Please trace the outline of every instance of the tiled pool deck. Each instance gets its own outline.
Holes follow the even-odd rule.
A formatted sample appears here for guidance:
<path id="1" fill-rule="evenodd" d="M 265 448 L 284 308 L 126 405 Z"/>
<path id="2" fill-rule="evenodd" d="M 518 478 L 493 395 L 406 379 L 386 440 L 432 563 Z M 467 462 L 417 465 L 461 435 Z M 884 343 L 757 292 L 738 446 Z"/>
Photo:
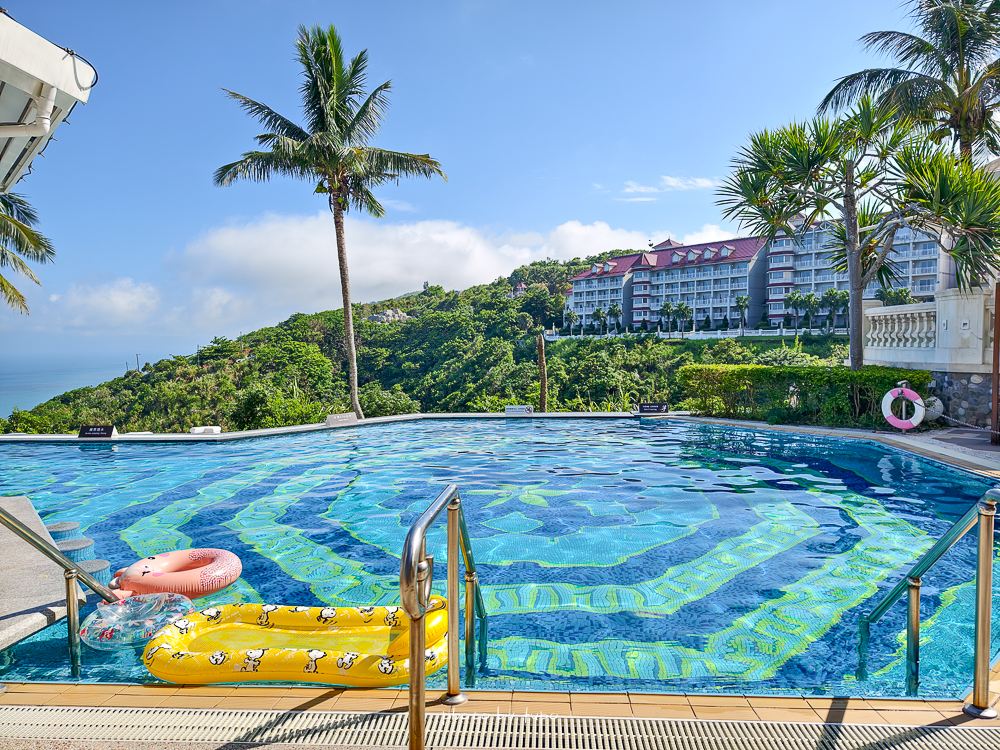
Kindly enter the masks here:
<path id="1" fill-rule="evenodd" d="M 557 693 L 502 691 L 468 691 L 469 702 L 453 707 L 440 703 L 440 693 L 428 693 L 427 712 L 669 719 L 870 724 L 917 726 L 951 726 L 1000 728 L 1000 720 L 977 720 L 963 714 L 961 701 L 885 700 L 851 698 L 632 693 Z M 342 689 L 318 687 L 190 686 L 29 683 L 8 683 L 6 692 L 0 695 L 0 705 L 137 707 L 142 708 L 194 708 L 222 710 L 260 710 L 406 713 L 407 705 L 406 689 Z M 994 702 L 1000 698 L 1000 670 L 994 670 L 991 683 Z"/>

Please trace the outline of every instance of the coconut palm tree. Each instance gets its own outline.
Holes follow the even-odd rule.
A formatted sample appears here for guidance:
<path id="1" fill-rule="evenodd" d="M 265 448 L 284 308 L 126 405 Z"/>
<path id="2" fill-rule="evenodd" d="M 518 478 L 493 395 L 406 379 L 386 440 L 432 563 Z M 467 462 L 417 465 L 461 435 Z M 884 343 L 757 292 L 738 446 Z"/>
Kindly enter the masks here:
<path id="1" fill-rule="evenodd" d="M 815 326 L 815 318 L 820 308 L 820 300 L 815 293 L 810 291 L 803 295 L 801 303 L 804 310 L 805 310 L 809 320 L 809 330 L 811 331 Z"/>
<path id="2" fill-rule="evenodd" d="M 0 269 L 9 268 L 22 275 L 37 284 L 41 283 L 25 262 L 25 260 L 41 263 L 45 263 L 54 259 L 55 252 L 51 242 L 34 229 L 38 221 L 37 213 L 24 198 L 15 194 L 0 195 Z M 4 276 L 0 274 L 0 295 L 8 306 L 23 314 L 29 314 L 28 306 L 24 295 Z"/>
<path id="3" fill-rule="evenodd" d="M 595 323 L 599 324 L 603 333 L 605 330 L 605 325 L 608 315 L 603 308 L 597 307 L 593 312 L 591 316 Z"/>
<path id="4" fill-rule="evenodd" d="M 668 335 L 671 331 L 673 318 L 675 312 L 675 308 L 672 302 L 667 301 L 662 304 L 661 311 L 661 320 L 665 319 L 667 322 Z"/>
<path id="5" fill-rule="evenodd" d="M 348 61 L 344 54 L 341 39 L 335 27 L 307 29 L 303 26 L 298 29 L 297 56 L 304 76 L 300 87 L 305 125 L 301 127 L 263 104 L 228 90 L 227 97 L 234 99 L 245 112 L 259 121 L 267 131 L 255 139 L 264 150 L 246 152 L 239 160 L 219 168 L 213 177 L 216 185 L 227 186 L 238 180 L 267 181 L 275 174 L 314 182 L 316 193 L 325 195 L 334 219 L 343 305 L 345 336 L 352 406 L 358 418 L 364 418 L 358 398 L 358 379 L 344 223 L 344 216 L 352 207 L 379 218 L 386 214 L 372 190 L 404 176 L 445 177 L 438 162 L 427 155 L 391 151 L 369 145 L 379 130 L 389 103 L 390 80 L 366 92 L 368 55 L 365 49 Z"/>
<path id="6" fill-rule="evenodd" d="M 785 295 L 785 307 L 793 311 L 794 317 L 795 332 L 798 333 L 799 313 L 804 304 L 804 299 L 802 294 L 798 289 L 794 289 Z"/>
<path id="7" fill-rule="evenodd" d="M 609 306 L 608 311 L 608 315 L 610 318 L 614 318 L 615 322 L 616 332 L 619 327 L 620 323 L 620 319 L 622 312 L 621 308 L 617 302 L 612 302 Z"/>
<path id="8" fill-rule="evenodd" d="M 680 321 L 681 338 L 684 338 L 685 321 L 692 320 L 693 316 L 693 310 L 688 304 L 681 302 L 675 307 L 675 312 Z"/>
<path id="9" fill-rule="evenodd" d="M 569 325 L 570 331 L 570 335 L 573 335 L 573 329 L 575 325 L 580 319 L 578 314 L 573 310 L 569 310 L 566 314 L 566 319 Z"/>
<path id="10" fill-rule="evenodd" d="M 1000 125 L 994 115 L 1000 111 L 1000 4 L 996 0 L 911 0 L 911 15 L 919 31 L 915 34 L 895 31 L 873 32 L 860 37 L 865 48 L 895 59 L 895 67 L 867 69 L 841 78 L 819 106 L 820 112 L 845 108 L 857 103 L 865 95 L 878 96 L 880 104 L 897 107 L 898 116 L 910 118 L 927 126 L 933 140 L 939 143 L 946 138 L 958 145 L 962 156 L 968 158 L 976 152 L 1000 152 Z"/>
<path id="11" fill-rule="evenodd" d="M 735 300 L 735 306 L 740 316 L 740 336 L 744 335 L 744 330 L 746 322 L 746 314 L 752 301 L 748 295 L 738 295 Z"/>

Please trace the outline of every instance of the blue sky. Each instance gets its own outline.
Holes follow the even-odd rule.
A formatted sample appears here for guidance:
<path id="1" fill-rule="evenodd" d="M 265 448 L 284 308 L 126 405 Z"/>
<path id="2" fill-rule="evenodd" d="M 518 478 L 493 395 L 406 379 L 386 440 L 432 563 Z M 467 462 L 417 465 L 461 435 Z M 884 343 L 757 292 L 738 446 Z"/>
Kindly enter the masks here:
<path id="1" fill-rule="evenodd" d="M 349 53 L 369 49 L 371 83 L 393 80 L 392 106 L 377 145 L 431 155 L 441 162 L 449 180 L 406 181 L 381 191 L 389 215 L 378 221 L 354 215 L 346 228 L 355 300 L 379 299 L 416 289 L 426 280 L 454 289 L 491 280 L 536 257 L 566 258 L 673 237 L 694 241 L 734 235 L 739 229 L 721 221 L 712 190 L 750 131 L 808 117 L 837 77 L 877 63 L 856 44 L 863 32 L 906 27 L 905 9 L 895 2 L 637 2 L 257 2 L 145 3 L 11 2 L 6 7 L 18 22 L 60 46 L 73 48 L 92 62 L 101 76 L 87 106 L 79 107 L 18 189 L 41 212 L 42 230 L 57 244 L 57 262 L 37 269 L 42 287 L 21 283 L 32 310 L 28 318 L 0 310 L 0 413 L 31 406 L 56 392 L 122 371 L 126 360 L 153 361 L 173 353 L 190 353 L 216 335 L 234 336 L 290 315 L 340 306 L 331 223 L 311 186 L 289 180 L 213 188 L 212 171 L 250 148 L 258 128 L 220 90 L 228 87 L 297 119 L 299 76 L 292 49 L 298 24 L 335 24 Z M 43 370 L 66 372 L 65 379 L 31 391 L 23 386 Z"/>

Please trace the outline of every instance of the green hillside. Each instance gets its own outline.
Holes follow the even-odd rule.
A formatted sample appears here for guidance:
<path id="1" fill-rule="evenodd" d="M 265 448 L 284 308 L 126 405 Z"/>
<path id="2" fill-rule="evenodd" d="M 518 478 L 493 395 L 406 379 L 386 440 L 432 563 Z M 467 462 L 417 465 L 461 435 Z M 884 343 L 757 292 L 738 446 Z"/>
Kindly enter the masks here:
<path id="1" fill-rule="evenodd" d="M 592 258 L 531 263 L 492 283 L 453 293 L 433 286 L 420 294 L 354 307 L 362 406 L 367 417 L 414 412 L 496 411 L 506 403 L 538 403 L 539 383 L 535 338 L 541 326 L 559 325 L 567 280 L 595 261 L 623 253 L 617 250 Z M 195 425 L 215 424 L 229 430 L 320 422 L 328 413 L 349 411 L 342 310 L 294 315 L 275 326 L 248 333 L 233 341 L 219 337 L 195 354 L 164 359 L 97 386 L 73 390 L 0 421 L 1 432 L 56 433 L 76 432 L 82 424 L 115 424 L 120 431 L 178 432 Z M 843 355 L 843 338 L 806 337 L 793 349 L 776 340 L 749 344 L 657 339 L 654 335 L 619 339 L 588 338 L 550 343 L 547 349 L 549 410 L 621 410 L 640 400 L 678 402 L 681 397 L 673 376 L 679 366 L 696 362 L 787 364 L 814 364 Z M 365 318 L 388 309 L 401 309 L 413 319 L 378 324 Z M 528 293 L 515 300 L 506 296 L 521 281 L 529 285 Z"/>

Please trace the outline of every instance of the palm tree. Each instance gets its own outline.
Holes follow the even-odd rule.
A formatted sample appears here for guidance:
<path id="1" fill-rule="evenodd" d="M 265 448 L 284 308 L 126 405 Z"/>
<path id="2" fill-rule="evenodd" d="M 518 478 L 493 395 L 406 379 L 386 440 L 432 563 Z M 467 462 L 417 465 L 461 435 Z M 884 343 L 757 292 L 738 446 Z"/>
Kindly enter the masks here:
<path id="1" fill-rule="evenodd" d="M 692 319 L 693 313 L 693 309 L 687 304 L 681 301 L 675 309 L 677 317 L 681 320 L 681 337 L 684 338 L 683 334 L 684 332 L 684 322 Z"/>
<path id="2" fill-rule="evenodd" d="M 566 320 L 568 321 L 570 330 L 570 335 L 573 335 L 573 328 L 580 319 L 578 314 L 573 310 L 569 310 L 566 314 Z"/>
<path id="3" fill-rule="evenodd" d="M 794 289 L 785 295 L 785 307 L 793 311 L 795 323 L 795 332 L 798 333 L 799 312 L 802 308 L 804 303 L 804 299 L 802 294 L 798 289 Z"/>
<path id="4" fill-rule="evenodd" d="M 617 332 L 620 322 L 620 317 L 622 313 L 622 309 L 617 302 L 613 302 L 609 305 L 608 312 L 608 317 L 614 318 L 615 322 L 616 330 Z"/>
<path id="5" fill-rule="evenodd" d="M 993 115 L 1000 111 L 1000 4 L 996 0 L 911 0 L 911 15 L 919 30 L 918 34 L 893 31 L 873 32 L 860 37 L 864 48 L 895 58 L 896 67 L 867 69 L 841 78 L 819 106 L 820 111 L 850 107 L 866 95 L 878 96 L 880 104 L 898 107 L 898 116 L 908 117 L 927 126 L 932 139 L 939 143 L 946 137 L 959 145 L 961 155 L 967 159 L 977 152 L 1000 150 L 1000 125 Z"/>
<path id="6" fill-rule="evenodd" d="M 809 319 L 809 330 L 811 331 L 815 326 L 815 318 L 820 306 L 820 300 L 815 293 L 810 291 L 803 295 L 801 303 Z"/>
<path id="7" fill-rule="evenodd" d="M 673 303 L 669 301 L 667 301 L 662 304 L 661 311 L 661 320 L 665 317 L 667 321 L 668 334 L 671 332 L 671 325 L 675 311 Z"/>
<path id="8" fill-rule="evenodd" d="M 25 260 L 44 263 L 54 260 L 55 253 L 52 243 L 33 228 L 38 222 L 37 214 L 24 198 L 16 194 L 0 195 L 0 268 L 11 268 L 40 286 L 40 282 L 25 262 Z M 0 294 L 8 306 L 23 314 L 28 314 L 29 309 L 25 298 L 4 275 L 0 275 Z"/>
<path id="9" fill-rule="evenodd" d="M 744 331 L 746 320 L 746 314 L 752 301 L 748 295 L 738 295 L 735 300 L 735 306 L 740 315 L 740 336 L 744 335 Z"/>
<path id="10" fill-rule="evenodd" d="M 225 186 L 242 179 L 258 182 L 267 181 L 275 174 L 316 182 L 315 193 L 325 194 L 334 218 L 344 317 L 345 343 L 349 368 L 351 403 L 358 418 L 364 418 L 358 398 L 357 363 L 343 217 L 352 206 L 380 219 L 385 211 L 371 190 L 403 176 L 445 177 L 438 162 L 429 156 L 391 151 L 368 145 L 378 132 L 389 103 L 390 80 L 365 93 L 368 57 L 366 49 L 347 62 L 336 27 L 300 27 L 296 44 L 298 62 L 302 65 L 304 79 L 300 89 L 306 125 L 302 127 L 258 102 L 231 91 L 225 91 L 248 114 L 258 120 L 267 131 L 255 139 L 264 150 L 247 152 L 237 161 L 219 168 L 214 174 L 214 184 Z"/>
<path id="11" fill-rule="evenodd" d="M 608 315 L 602 307 L 597 307 L 592 314 L 592 318 L 594 322 L 600 324 L 602 332 L 604 331 L 604 325 L 607 320 Z"/>

